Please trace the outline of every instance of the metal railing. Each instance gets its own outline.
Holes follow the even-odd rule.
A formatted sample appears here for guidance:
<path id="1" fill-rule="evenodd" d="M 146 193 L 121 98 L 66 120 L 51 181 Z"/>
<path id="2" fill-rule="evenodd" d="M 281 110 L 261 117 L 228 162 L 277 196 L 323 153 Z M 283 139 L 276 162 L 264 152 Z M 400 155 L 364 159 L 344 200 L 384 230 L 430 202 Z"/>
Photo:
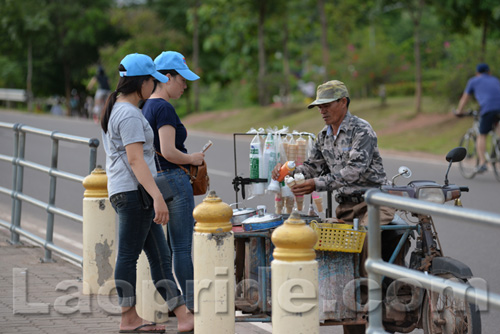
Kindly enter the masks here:
<path id="1" fill-rule="evenodd" d="M 382 308 L 380 304 L 382 297 L 381 289 L 383 276 L 388 276 L 392 278 L 410 278 L 426 289 L 441 293 L 450 288 L 457 297 L 462 298 L 472 303 L 479 303 L 500 309 L 500 294 L 493 293 L 480 289 L 474 288 L 467 284 L 452 282 L 436 276 L 426 274 L 422 272 L 384 262 L 381 258 L 381 239 L 379 206 L 386 206 L 398 209 L 422 214 L 439 216 L 476 224 L 487 225 L 500 228 L 500 215 L 487 212 L 459 207 L 441 205 L 429 202 L 382 193 L 380 190 L 372 189 L 366 193 L 365 198 L 368 208 L 369 229 L 368 256 L 365 266 L 368 273 L 369 323 L 366 333 L 385 333 L 382 322 Z"/>
<path id="2" fill-rule="evenodd" d="M 14 151 L 12 156 L 0 154 L 0 161 L 12 162 L 13 167 L 12 178 L 12 189 L 0 187 L 0 193 L 8 195 L 12 198 L 12 208 L 11 221 L 9 222 L 0 219 L 0 226 L 7 228 L 11 231 L 11 243 L 15 244 L 19 243 L 19 237 L 22 236 L 44 247 L 45 251 L 44 261 L 52 261 L 52 251 L 57 253 L 82 265 L 83 261 L 82 257 L 53 244 L 54 218 L 55 214 L 83 223 L 83 216 L 55 206 L 57 177 L 82 184 L 84 176 L 58 170 L 59 142 L 62 141 L 88 145 L 90 150 L 89 159 L 89 174 L 96 168 L 97 150 L 99 143 L 99 139 L 80 137 L 61 133 L 57 131 L 49 131 L 32 127 L 18 123 L 15 124 L 0 122 L 0 129 L 12 129 L 14 133 Z M 23 193 L 24 169 L 25 167 L 45 173 L 50 176 L 50 186 L 48 202 L 44 202 Z M 52 142 L 51 159 L 51 166 L 45 166 L 25 159 L 26 139 L 26 134 L 33 134 L 50 138 Z M 43 209 L 47 211 L 46 235 L 44 239 L 26 230 L 21 227 L 21 210 L 23 201 Z"/>

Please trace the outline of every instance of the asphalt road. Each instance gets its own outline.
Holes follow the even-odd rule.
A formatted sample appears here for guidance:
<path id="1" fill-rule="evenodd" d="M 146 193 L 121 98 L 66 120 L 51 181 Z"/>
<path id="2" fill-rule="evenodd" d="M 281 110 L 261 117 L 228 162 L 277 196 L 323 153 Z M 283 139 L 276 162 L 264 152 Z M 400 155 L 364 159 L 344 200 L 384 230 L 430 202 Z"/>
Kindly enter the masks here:
<path id="1" fill-rule="evenodd" d="M 485 280 L 490 291 L 500 293 L 500 259 L 497 255 L 500 232 L 496 229 L 443 219 L 436 219 L 436 224 L 445 255 L 458 259 L 470 266 L 475 276 Z M 240 191 L 237 198 L 231 182 L 236 174 L 248 178 L 248 149 L 252 136 L 236 136 L 236 153 L 232 135 L 221 135 L 189 131 L 187 146 L 189 151 L 200 150 L 209 138 L 215 144 L 205 153 L 211 182 L 211 187 L 223 201 L 229 204 L 235 203 L 238 198 L 240 207 L 254 207 L 263 204 L 273 211 L 273 197 L 265 196 L 243 201 Z M 63 118 L 46 115 L 36 115 L 4 111 L 0 111 L 0 122 L 25 124 L 42 129 L 91 138 L 101 138 L 100 127 L 88 119 Z M 470 192 L 462 195 L 463 206 L 500 214 L 500 184 L 491 172 L 478 176 L 472 180 L 464 179 L 460 174 L 457 166 L 453 166 L 449 175 L 451 183 L 469 186 Z M 413 173 L 410 180 L 425 179 L 443 182 L 447 166 L 445 159 L 430 159 L 408 154 L 397 155 L 383 152 L 384 164 L 388 175 L 393 176 L 400 165 L 409 166 Z M 89 158 L 89 150 L 86 146 L 60 142 L 59 168 L 82 176 L 88 174 Z M 81 256 L 81 224 L 56 215 L 54 243 Z M 56 205 L 78 214 L 82 214 L 83 185 L 58 179 L 57 186 Z M 24 193 L 47 202 L 49 191 L 49 176 L 25 168 Z M 35 162 L 49 165 L 51 157 L 51 144 L 49 140 L 31 134 L 27 136 L 26 158 Z M 29 204 L 23 204 L 22 219 L 22 226 L 43 237 L 45 233 L 46 212 Z M 486 310 L 482 312 L 483 333 L 497 333 L 500 326 L 499 312 L 495 310 Z M 13 155 L 13 132 L 0 129 L 0 154 Z M 0 185 L 8 188 L 12 188 L 12 167 L 10 163 L 0 161 Z M 9 221 L 11 212 L 10 198 L 0 193 L 0 218 Z M 104 166 L 105 158 L 102 147 L 99 147 L 97 163 Z M 338 329 L 322 328 L 321 333 L 336 333 Z M 271 331 L 267 324 L 262 324 L 262 331 Z M 202 202 L 203 196 L 197 196 L 196 203 Z M 399 179 L 397 184 L 403 184 L 409 180 Z M 451 150 L 457 143 L 450 143 Z M 238 164 L 236 169 L 234 153 Z"/>

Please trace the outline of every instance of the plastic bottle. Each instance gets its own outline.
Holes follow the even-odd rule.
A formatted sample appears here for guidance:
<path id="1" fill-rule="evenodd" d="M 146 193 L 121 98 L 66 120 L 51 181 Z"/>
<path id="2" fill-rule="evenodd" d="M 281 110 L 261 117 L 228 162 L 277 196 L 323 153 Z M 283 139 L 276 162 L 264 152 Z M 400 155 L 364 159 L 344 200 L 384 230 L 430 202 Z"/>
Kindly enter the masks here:
<path id="1" fill-rule="evenodd" d="M 261 175 L 261 178 L 267 178 L 270 183 L 271 177 L 272 171 L 277 162 L 276 159 L 276 153 L 274 137 L 273 133 L 268 133 L 265 141 L 263 157 L 263 175 Z"/>
<path id="2" fill-rule="evenodd" d="M 278 182 L 282 182 L 285 178 L 285 176 L 289 175 L 290 172 L 294 170 L 295 170 L 295 162 L 293 161 L 287 161 L 286 163 L 281 166 L 279 173 Z"/>
<path id="3" fill-rule="evenodd" d="M 257 133 L 253 139 L 250 144 L 250 179 L 258 179 L 260 176 L 260 171 L 262 162 L 262 158 L 261 141 L 260 137 Z M 252 191 L 253 195 L 264 195 L 264 183 L 252 183 Z"/>

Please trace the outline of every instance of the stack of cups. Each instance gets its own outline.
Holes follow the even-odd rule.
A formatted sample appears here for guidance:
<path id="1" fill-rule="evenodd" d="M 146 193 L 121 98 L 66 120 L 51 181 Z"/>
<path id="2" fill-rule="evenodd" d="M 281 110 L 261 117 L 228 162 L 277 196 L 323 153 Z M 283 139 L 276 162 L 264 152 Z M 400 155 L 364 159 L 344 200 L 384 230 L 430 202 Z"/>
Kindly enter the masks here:
<path id="1" fill-rule="evenodd" d="M 300 196 L 296 196 L 295 199 L 297 205 L 297 209 L 298 211 L 302 211 L 303 210 L 304 196 L 302 195 Z M 303 174 L 301 173 L 296 173 L 294 176 L 295 184 L 299 185 L 305 182 L 305 178 Z"/>
<path id="2" fill-rule="evenodd" d="M 290 190 L 290 195 L 292 196 L 286 196 L 285 199 L 286 212 L 287 214 L 291 214 L 293 210 L 294 204 L 294 199 L 293 195 Z M 285 184 L 288 189 L 294 186 L 295 184 L 295 179 L 292 177 L 287 175 L 285 178 Z"/>
<path id="3" fill-rule="evenodd" d="M 307 142 L 304 138 L 301 137 L 297 139 L 296 144 L 297 148 L 296 163 L 298 165 L 302 165 L 306 158 Z"/>
<path id="4" fill-rule="evenodd" d="M 297 144 L 293 141 L 291 141 L 288 145 L 287 160 L 292 161 L 296 161 L 297 157 L 298 148 Z M 296 165 L 299 165 L 297 162 Z"/>
<path id="5" fill-rule="evenodd" d="M 283 199 L 281 193 L 276 193 L 275 196 L 275 213 L 279 215 L 282 214 L 283 206 Z"/>

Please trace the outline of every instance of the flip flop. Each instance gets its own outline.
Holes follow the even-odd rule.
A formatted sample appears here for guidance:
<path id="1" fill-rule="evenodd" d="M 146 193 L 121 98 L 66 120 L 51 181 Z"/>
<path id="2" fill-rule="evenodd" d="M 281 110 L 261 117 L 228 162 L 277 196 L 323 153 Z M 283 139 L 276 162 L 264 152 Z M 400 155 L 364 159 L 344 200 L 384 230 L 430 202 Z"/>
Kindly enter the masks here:
<path id="1" fill-rule="evenodd" d="M 152 322 L 153 323 L 149 323 L 141 325 L 133 329 L 129 330 L 119 330 L 119 333 L 165 333 L 165 329 L 144 330 L 142 328 L 150 326 L 156 326 L 156 323 Z"/>

